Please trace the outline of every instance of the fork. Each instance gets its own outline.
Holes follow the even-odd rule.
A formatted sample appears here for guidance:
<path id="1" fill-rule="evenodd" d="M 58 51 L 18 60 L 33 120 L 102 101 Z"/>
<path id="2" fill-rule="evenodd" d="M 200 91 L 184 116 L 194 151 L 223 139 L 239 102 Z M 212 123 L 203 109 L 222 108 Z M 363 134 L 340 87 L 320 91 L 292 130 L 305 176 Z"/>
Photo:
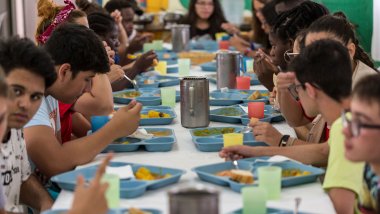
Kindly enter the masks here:
<path id="1" fill-rule="evenodd" d="M 137 84 L 136 80 L 134 80 L 130 79 L 127 75 L 124 74 L 124 77 L 131 83 L 132 83 L 133 86 L 136 91 L 138 91 L 139 88 Z"/>

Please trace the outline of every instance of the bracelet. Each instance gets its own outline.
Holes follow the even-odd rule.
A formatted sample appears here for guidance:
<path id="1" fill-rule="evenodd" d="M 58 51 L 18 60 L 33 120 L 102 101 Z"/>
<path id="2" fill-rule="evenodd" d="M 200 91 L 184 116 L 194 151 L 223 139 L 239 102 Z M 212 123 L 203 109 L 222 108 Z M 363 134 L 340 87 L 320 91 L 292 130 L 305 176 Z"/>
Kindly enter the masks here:
<path id="1" fill-rule="evenodd" d="M 282 138 L 281 138 L 278 146 L 280 147 L 287 146 L 287 142 L 290 136 L 288 135 L 283 135 Z"/>

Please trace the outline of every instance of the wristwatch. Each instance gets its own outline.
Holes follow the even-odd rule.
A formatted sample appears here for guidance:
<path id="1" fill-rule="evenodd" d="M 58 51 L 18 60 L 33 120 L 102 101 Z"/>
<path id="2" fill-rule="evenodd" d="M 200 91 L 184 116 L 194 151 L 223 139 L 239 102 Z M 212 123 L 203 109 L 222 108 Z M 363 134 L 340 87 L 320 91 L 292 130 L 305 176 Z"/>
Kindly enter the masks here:
<path id="1" fill-rule="evenodd" d="M 286 147 L 288 142 L 288 140 L 290 136 L 288 135 L 283 135 L 279 143 L 279 147 Z"/>

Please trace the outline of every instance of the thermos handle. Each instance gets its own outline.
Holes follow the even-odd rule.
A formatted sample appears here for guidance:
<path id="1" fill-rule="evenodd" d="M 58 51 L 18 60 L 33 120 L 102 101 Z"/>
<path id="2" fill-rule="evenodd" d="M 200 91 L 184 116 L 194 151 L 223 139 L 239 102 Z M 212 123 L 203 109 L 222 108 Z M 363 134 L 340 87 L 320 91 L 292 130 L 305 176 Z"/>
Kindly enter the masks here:
<path id="1" fill-rule="evenodd" d="M 192 86 L 189 87 L 190 101 L 190 109 L 189 109 L 191 117 L 192 116 L 194 116 L 194 97 L 195 99 L 194 92 L 194 87 Z"/>

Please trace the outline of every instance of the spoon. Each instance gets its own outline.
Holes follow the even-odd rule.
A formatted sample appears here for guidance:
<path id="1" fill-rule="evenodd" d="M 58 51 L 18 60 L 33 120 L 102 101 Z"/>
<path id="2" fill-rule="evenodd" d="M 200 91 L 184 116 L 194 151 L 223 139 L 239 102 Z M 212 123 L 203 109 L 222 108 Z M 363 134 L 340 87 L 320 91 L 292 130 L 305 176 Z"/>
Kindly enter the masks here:
<path id="1" fill-rule="evenodd" d="M 133 86 L 136 91 L 138 91 L 139 88 L 137 84 L 136 80 L 132 80 L 126 75 L 124 75 L 125 78 L 131 83 L 132 83 Z"/>
<path id="2" fill-rule="evenodd" d="M 232 154 L 230 155 L 229 156 L 229 157 L 232 162 L 232 164 L 233 164 L 235 169 L 239 169 L 237 160 L 233 159 L 233 154 Z"/>
<path id="3" fill-rule="evenodd" d="M 294 214 L 298 214 L 298 209 L 301 202 L 301 198 L 297 197 L 296 199 L 295 197 L 295 203 Z"/>
<path id="4" fill-rule="evenodd" d="M 243 128 L 242 129 L 240 132 L 240 133 L 244 133 L 242 134 L 247 133 L 248 133 L 252 131 L 252 127 L 251 127 L 248 125 Z"/>

